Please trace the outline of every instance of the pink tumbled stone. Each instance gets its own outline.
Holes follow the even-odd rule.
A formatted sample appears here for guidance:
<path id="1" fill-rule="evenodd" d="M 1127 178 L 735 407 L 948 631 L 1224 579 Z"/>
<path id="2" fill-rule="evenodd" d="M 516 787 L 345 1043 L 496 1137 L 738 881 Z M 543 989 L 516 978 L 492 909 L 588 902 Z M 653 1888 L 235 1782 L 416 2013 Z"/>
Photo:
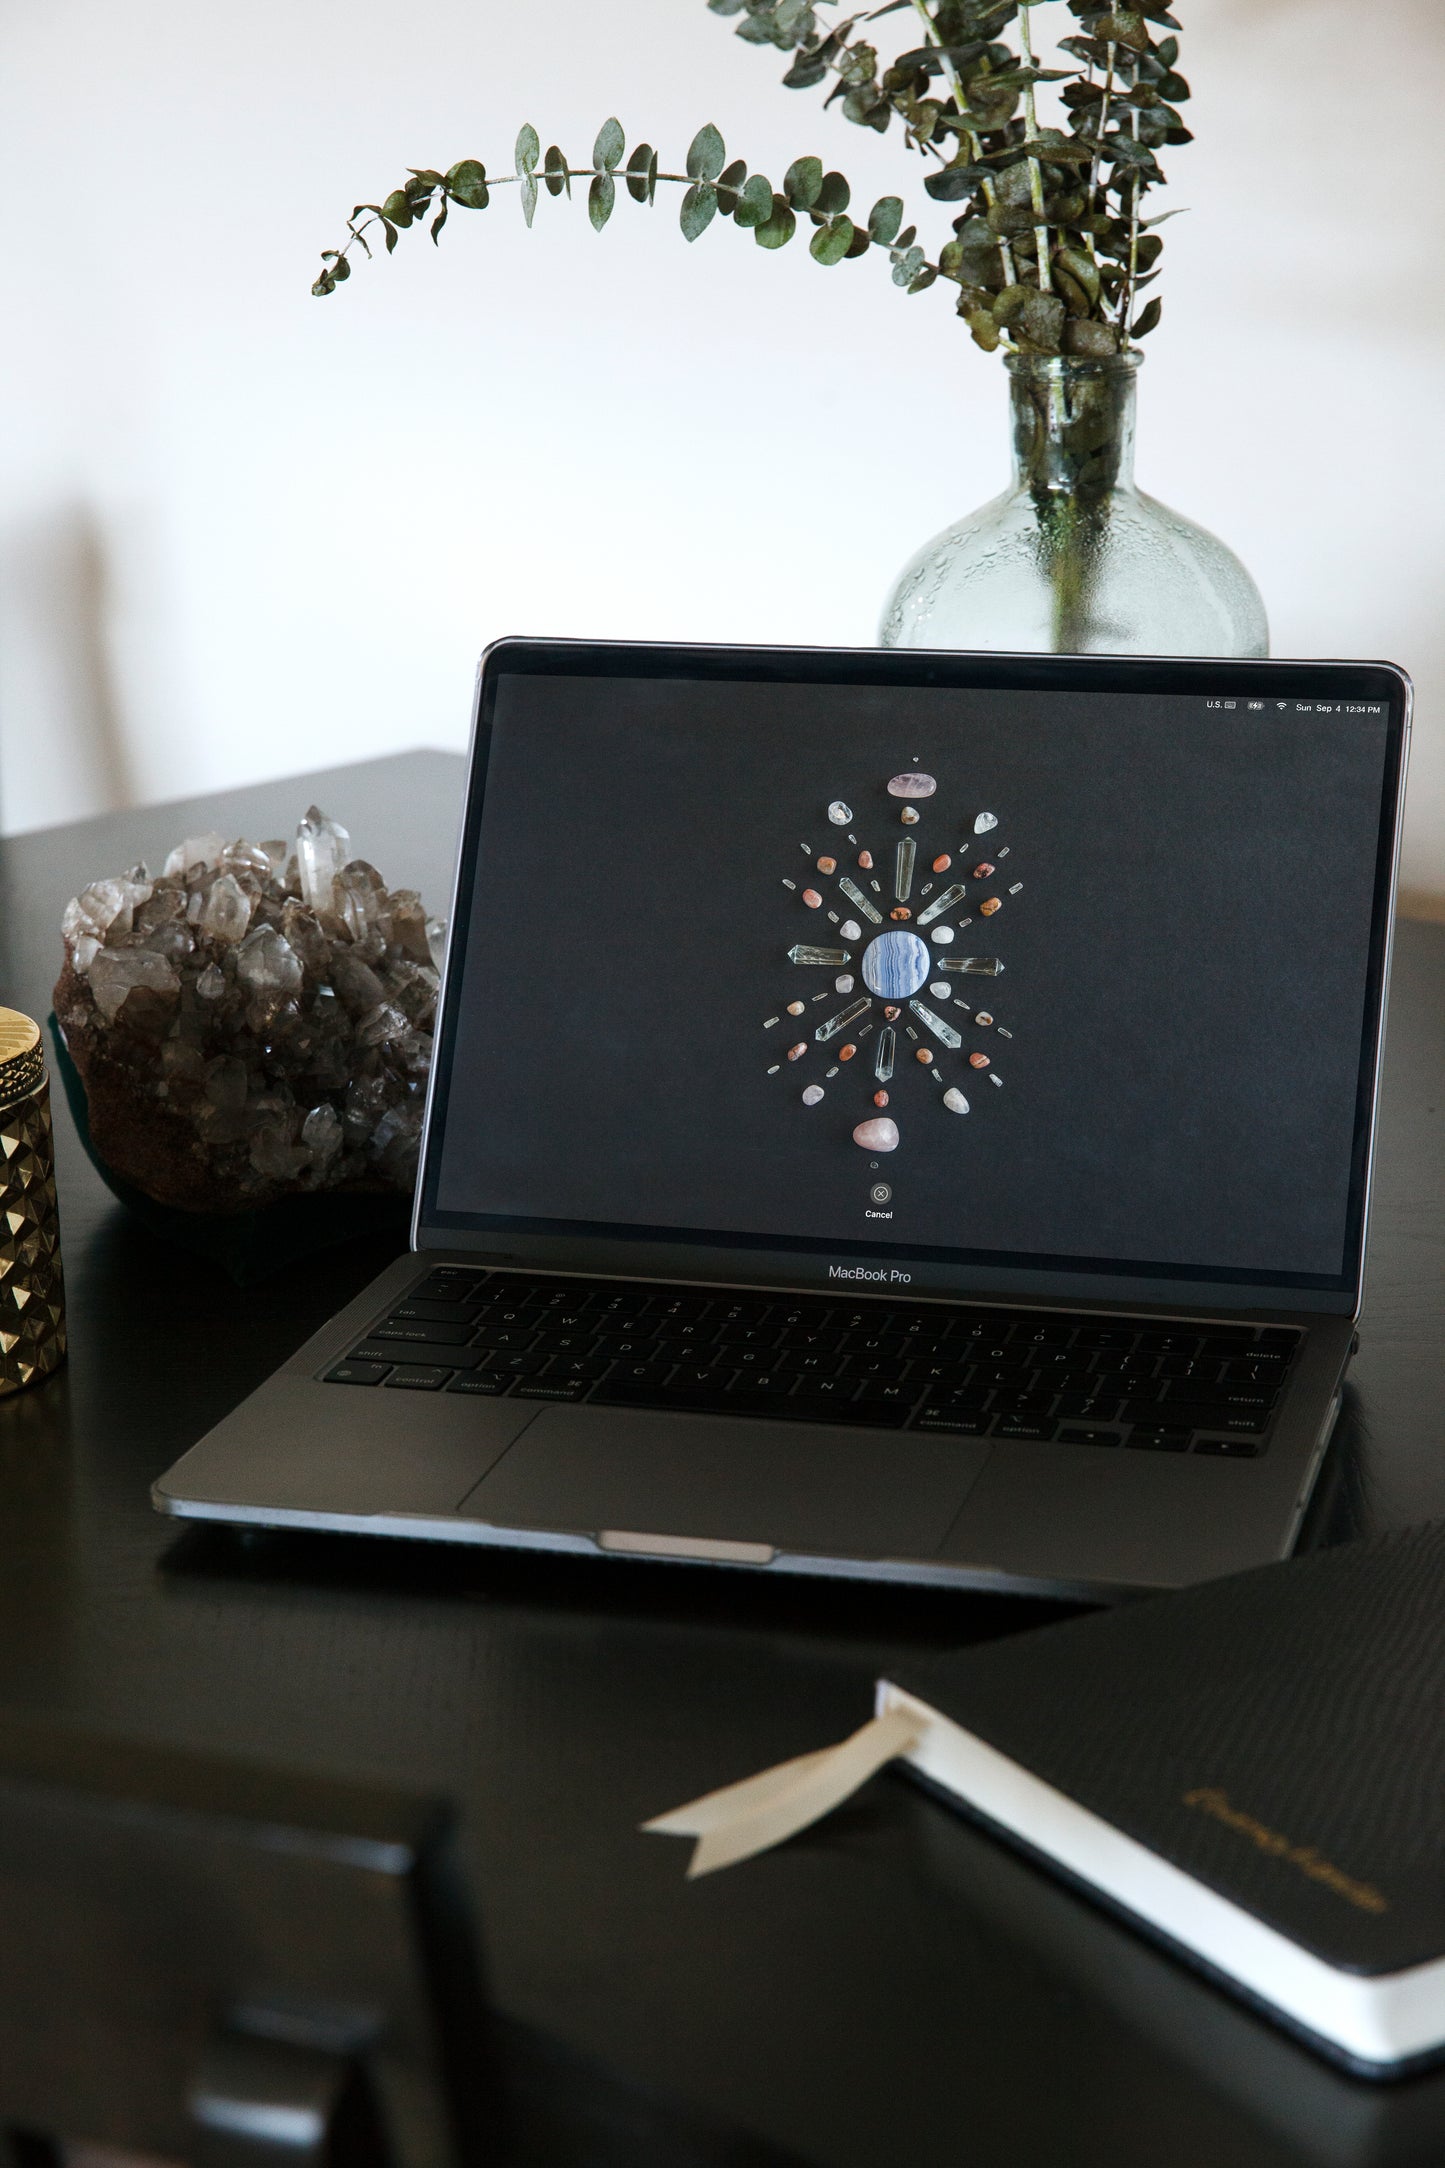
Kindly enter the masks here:
<path id="1" fill-rule="evenodd" d="M 802 901 L 810 908 L 816 909 L 822 905 L 822 895 L 812 888 L 806 888 L 802 893 Z"/>
<path id="2" fill-rule="evenodd" d="M 919 799 L 929 797 L 935 793 L 937 786 L 935 778 L 925 773 L 917 772 L 906 772 L 893 776 L 887 786 L 889 794 L 897 798 L 908 799 Z"/>
<path id="3" fill-rule="evenodd" d="M 897 1148 L 899 1141 L 899 1132 L 896 1124 L 890 1117 L 868 1119 L 856 1126 L 852 1133 L 854 1142 L 864 1150 L 878 1152 L 889 1152 Z"/>

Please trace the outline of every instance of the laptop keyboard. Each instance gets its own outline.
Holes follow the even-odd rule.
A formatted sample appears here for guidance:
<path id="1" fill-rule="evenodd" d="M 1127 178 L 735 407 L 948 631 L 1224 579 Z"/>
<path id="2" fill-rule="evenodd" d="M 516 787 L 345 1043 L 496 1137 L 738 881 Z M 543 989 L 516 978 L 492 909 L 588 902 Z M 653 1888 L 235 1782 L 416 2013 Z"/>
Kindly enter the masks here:
<path id="1" fill-rule="evenodd" d="M 646 1283 L 587 1282 L 451 1266 L 434 1268 L 325 1377 L 352 1386 L 802 1419 L 992 1438 L 1253 1458 L 1262 1451 L 1301 1334 L 1293 1330 L 1011 1309 L 924 1306 L 698 1290 Z"/>

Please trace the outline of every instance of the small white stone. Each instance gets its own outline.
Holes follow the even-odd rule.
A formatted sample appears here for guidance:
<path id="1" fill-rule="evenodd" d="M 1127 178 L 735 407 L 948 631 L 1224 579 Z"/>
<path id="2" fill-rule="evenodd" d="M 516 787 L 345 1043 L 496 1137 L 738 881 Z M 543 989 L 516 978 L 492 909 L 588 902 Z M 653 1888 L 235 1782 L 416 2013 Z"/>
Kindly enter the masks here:
<path id="1" fill-rule="evenodd" d="M 850 973 L 844 973 L 837 976 L 835 980 L 835 991 L 840 994 L 846 994 L 853 991 L 855 983 L 854 975 Z"/>
<path id="2" fill-rule="evenodd" d="M 820 1085 L 814 1084 L 805 1088 L 802 1094 L 802 1101 L 805 1106 L 814 1106 L 821 1102 L 824 1097 L 824 1088 Z"/>
<path id="3" fill-rule="evenodd" d="M 997 1087 L 1002 1088 L 1002 1080 L 997 1073 L 991 1073 L 989 1081 Z"/>
<path id="4" fill-rule="evenodd" d="M 969 1104 L 964 1094 L 957 1087 L 950 1087 L 944 1094 L 943 1103 L 946 1108 L 958 1114 L 968 1114 Z"/>
<path id="5" fill-rule="evenodd" d="M 828 808 L 828 819 L 835 825 L 846 827 L 853 818 L 852 812 L 845 802 L 838 800 L 832 802 Z"/>
<path id="6" fill-rule="evenodd" d="M 839 930 L 841 938 L 848 940 L 856 940 L 861 938 L 861 927 L 856 920 L 850 919 L 843 922 Z"/>
<path id="7" fill-rule="evenodd" d="M 941 980 L 930 983 L 929 992 L 935 998 L 941 1000 L 947 1000 L 952 998 L 953 990 L 949 983 Z"/>
<path id="8" fill-rule="evenodd" d="M 981 835 L 995 828 L 998 824 L 998 818 L 994 813 L 985 811 L 980 813 L 977 817 L 974 824 L 974 835 Z"/>
<path id="9" fill-rule="evenodd" d="M 932 928 L 930 937 L 934 943 L 944 947 L 951 944 L 954 938 L 954 932 L 952 928 L 946 925 L 939 925 Z"/>

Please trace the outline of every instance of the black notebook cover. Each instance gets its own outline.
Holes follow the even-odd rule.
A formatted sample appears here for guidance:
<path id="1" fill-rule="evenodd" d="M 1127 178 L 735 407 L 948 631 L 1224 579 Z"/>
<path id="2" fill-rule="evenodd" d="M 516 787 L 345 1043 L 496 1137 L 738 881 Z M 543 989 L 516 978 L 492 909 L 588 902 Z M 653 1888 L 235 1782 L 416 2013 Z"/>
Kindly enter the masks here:
<path id="1" fill-rule="evenodd" d="M 1364 1976 L 1388 1975 L 1445 1958 L 1445 1524 L 1435 1524 L 1275 1565 L 892 1672 L 890 1681 L 1063 1794 L 1335 1969 Z"/>

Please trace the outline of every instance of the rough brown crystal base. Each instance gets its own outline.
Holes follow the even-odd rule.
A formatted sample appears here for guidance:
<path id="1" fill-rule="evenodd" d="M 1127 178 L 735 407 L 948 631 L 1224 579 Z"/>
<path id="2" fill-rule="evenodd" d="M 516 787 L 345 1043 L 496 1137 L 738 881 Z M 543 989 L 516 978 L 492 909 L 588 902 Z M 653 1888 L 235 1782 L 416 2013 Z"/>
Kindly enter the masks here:
<path id="1" fill-rule="evenodd" d="M 63 1361 L 66 1347 L 64 1297 L 54 1179 L 48 1084 L 43 1082 L 18 1102 L 0 1111 L 0 1397 L 47 1376 Z"/>

